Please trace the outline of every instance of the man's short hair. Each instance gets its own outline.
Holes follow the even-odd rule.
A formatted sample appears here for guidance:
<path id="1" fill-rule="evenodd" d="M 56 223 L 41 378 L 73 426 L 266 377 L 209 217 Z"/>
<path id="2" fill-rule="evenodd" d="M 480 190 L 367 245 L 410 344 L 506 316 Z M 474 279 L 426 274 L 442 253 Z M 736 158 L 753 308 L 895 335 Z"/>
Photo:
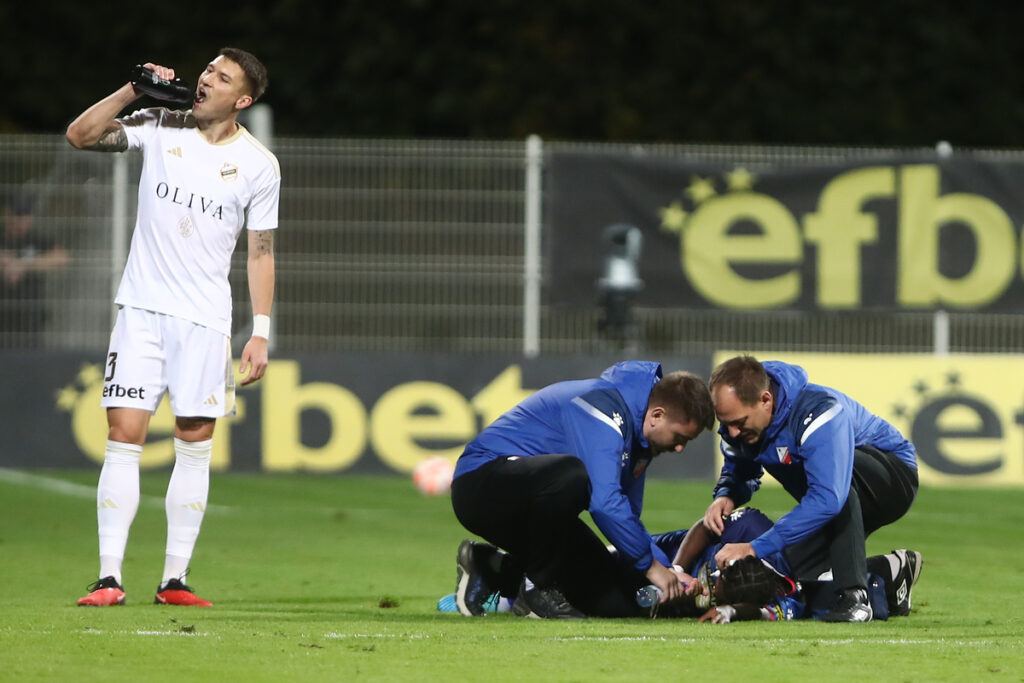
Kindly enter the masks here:
<path id="1" fill-rule="evenodd" d="M 685 371 L 675 371 L 669 373 L 656 383 L 651 392 L 648 405 L 664 407 L 672 415 L 677 412 L 681 412 L 704 430 L 713 430 L 715 413 L 709 390 L 703 380 L 693 373 Z"/>
<path id="2" fill-rule="evenodd" d="M 715 368 L 711 375 L 709 385 L 712 390 L 718 386 L 725 386 L 732 387 L 737 397 L 743 405 L 751 405 L 757 402 L 763 392 L 769 389 L 769 378 L 762 364 L 754 356 L 745 355 L 732 358 L 723 362 Z"/>
<path id="3" fill-rule="evenodd" d="M 245 75 L 248 93 L 252 98 L 254 102 L 265 92 L 268 84 L 268 77 L 266 68 L 253 54 L 241 49 L 230 47 L 220 49 L 219 55 L 231 60 L 239 65 Z"/>
<path id="4" fill-rule="evenodd" d="M 763 606 L 769 603 L 778 590 L 779 584 L 779 575 L 756 556 L 747 555 L 721 570 L 721 585 L 717 598 L 718 604 L 739 604 L 743 603 Z"/>

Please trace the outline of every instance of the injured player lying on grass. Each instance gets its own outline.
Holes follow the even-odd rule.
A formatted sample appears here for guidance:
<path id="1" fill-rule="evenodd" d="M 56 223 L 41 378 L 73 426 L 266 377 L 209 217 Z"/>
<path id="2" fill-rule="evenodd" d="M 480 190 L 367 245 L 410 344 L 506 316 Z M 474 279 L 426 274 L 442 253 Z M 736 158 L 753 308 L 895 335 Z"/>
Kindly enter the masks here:
<path id="1" fill-rule="evenodd" d="M 673 561 L 688 587 L 686 597 L 658 605 L 649 611 L 638 610 L 638 614 L 661 618 L 698 618 L 701 622 L 720 623 L 743 620 L 787 620 L 817 617 L 827 612 L 835 595 L 828 573 L 805 578 L 791 568 L 784 552 L 764 558 L 747 557 L 719 571 L 714 558 L 717 551 L 725 542 L 739 542 L 757 536 L 773 524 L 769 518 L 755 508 L 741 508 L 728 517 L 723 535 L 719 536 L 706 529 L 700 519 L 692 528 L 652 535 L 652 539 Z M 909 615 L 911 608 L 911 592 L 920 575 L 922 560 L 921 553 L 902 549 L 868 558 L 871 604 L 875 619 Z M 462 593 L 463 602 L 471 602 L 478 607 L 476 614 L 510 611 L 514 596 L 503 596 L 489 588 L 487 568 L 501 562 L 502 552 L 490 545 L 467 540 L 460 545 L 460 557 L 470 554 L 479 559 L 467 574 L 464 561 L 459 567 L 457 593 L 441 597 L 437 610 L 458 613 L 458 592 Z"/>

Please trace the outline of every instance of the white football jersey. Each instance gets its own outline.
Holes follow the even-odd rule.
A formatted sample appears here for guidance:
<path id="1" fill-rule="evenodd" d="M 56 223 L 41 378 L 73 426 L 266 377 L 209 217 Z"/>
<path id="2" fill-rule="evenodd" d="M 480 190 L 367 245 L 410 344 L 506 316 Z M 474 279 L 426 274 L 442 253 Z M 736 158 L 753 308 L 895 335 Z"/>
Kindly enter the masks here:
<path id="1" fill-rule="evenodd" d="M 140 110 L 118 120 L 125 130 L 130 149 L 142 149 L 144 159 L 139 186 L 137 218 L 129 255 L 114 303 L 181 317 L 231 336 L 231 299 L 228 277 L 232 255 L 242 228 L 255 231 L 277 229 L 281 172 L 276 157 L 241 125 L 235 135 L 215 145 L 207 141 L 199 131 L 192 113 L 155 108 Z"/>

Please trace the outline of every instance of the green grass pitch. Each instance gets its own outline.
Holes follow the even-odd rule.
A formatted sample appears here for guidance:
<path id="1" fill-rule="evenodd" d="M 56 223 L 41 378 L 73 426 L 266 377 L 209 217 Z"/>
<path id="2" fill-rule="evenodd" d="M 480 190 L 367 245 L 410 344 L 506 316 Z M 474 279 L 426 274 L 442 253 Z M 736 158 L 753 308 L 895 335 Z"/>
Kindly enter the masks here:
<path id="1" fill-rule="evenodd" d="M 711 625 L 687 621 L 597 620 L 558 623 L 495 615 L 474 619 L 436 612 L 436 599 L 454 589 L 456 544 L 464 537 L 446 498 L 424 498 L 403 478 L 213 475 L 209 509 L 188 580 L 198 594 L 215 602 L 211 609 L 165 607 L 151 604 L 163 564 L 165 472 L 142 474 L 143 499 L 129 542 L 124 578 L 129 604 L 118 608 L 80 608 L 74 605 L 97 570 L 94 499 L 95 472 L 4 472 L 0 472 L 0 552 L 4 577 L 0 611 L 0 680 L 53 681 L 416 681 L 455 680 L 506 681 L 682 680 L 697 675 L 711 679 L 773 681 L 1024 681 L 1024 495 L 1020 490 L 923 489 L 909 516 L 869 538 L 869 554 L 906 546 L 923 552 L 924 563 L 911 617 L 859 625 L 808 622 Z M 644 521 L 652 531 L 691 525 L 709 501 L 710 483 L 649 481 Z M 760 491 L 753 503 L 775 518 L 792 504 L 783 491 Z"/>

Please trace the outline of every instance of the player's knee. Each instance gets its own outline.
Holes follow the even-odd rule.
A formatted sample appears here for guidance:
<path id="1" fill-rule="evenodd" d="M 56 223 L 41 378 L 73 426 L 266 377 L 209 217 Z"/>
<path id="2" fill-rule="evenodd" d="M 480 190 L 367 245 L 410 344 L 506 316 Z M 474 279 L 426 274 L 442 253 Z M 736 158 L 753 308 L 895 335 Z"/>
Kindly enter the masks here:
<path id="1" fill-rule="evenodd" d="M 141 445 L 145 442 L 146 430 L 133 425 L 110 425 L 108 431 L 108 440 L 114 442 Z"/>
<path id="2" fill-rule="evenodd" d="M 146 438 L 149 424 L 150 412 L 144 410 L 124 408 L 109 408 L 107 412 L 108 432 L 108 440 L 116 442 L 142 445 Z"/>
<path id="3" fill-rule="evenodd" d="M 210 440 L 213 436 L 215 422 L 214 418 L 198 417 L 176 417 L 175 434 L 176 438 L 192 442 Z"/>

